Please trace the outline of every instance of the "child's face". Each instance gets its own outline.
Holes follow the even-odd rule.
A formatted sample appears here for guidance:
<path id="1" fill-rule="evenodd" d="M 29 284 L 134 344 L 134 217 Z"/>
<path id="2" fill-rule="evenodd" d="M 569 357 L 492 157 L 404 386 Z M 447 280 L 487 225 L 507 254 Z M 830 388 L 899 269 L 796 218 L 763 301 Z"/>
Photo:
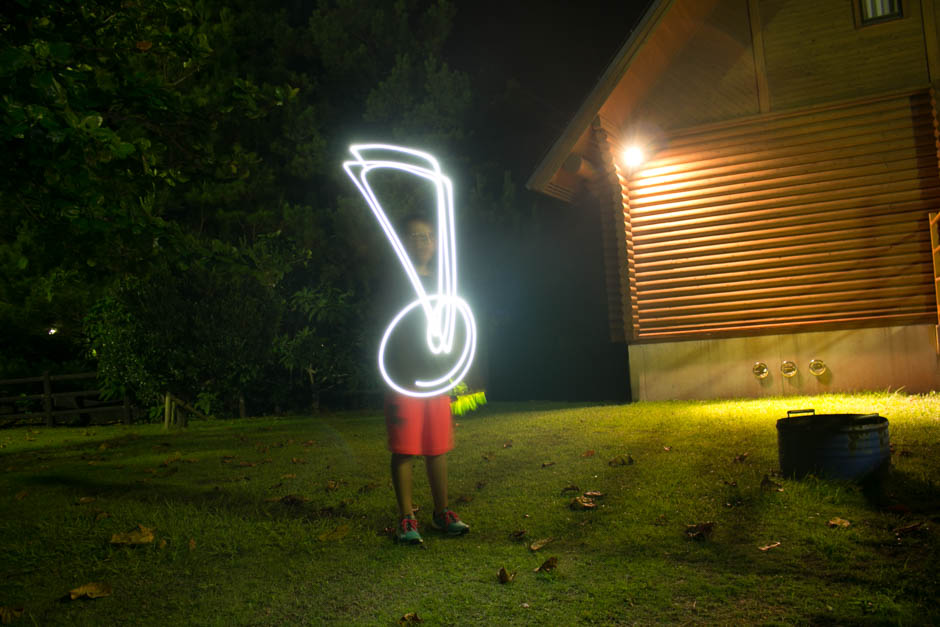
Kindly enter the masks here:
<path id="1" fill-rule="evenodd" d="M 433 256 L 436 248 L 435 233 L 432 227 L 429 223 L 419 220 L 415 220 L 408 223 L 404 235 L 404 244 L 412 260 L 417 267 L 425 267 L 429 263 Z"/>

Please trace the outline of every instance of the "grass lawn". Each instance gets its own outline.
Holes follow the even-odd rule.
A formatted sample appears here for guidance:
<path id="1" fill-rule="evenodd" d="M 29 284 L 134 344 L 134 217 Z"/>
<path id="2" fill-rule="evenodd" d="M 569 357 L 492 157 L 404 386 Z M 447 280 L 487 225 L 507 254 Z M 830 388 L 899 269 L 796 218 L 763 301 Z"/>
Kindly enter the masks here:
<path id="1" fill-rule="evenodd" d="M 425 541 L 421 547 L 395 545 L 385 531 L 396 522 L 381 412 L 197 422 L 182 431 L 164 431 L 161 425 L 25 428 L 0 430 L 0 606 L 13 625 L 170 625 L 395 624 L 412 612 L 427 624 L 741 624 L 940 624 L 940 486 L 940 395 L 872 394 L 743 401 L 645 403 L 617 406 L 546 404 L 492 405 L 456 420 L 456 448 L 449 456 L 451 504 L 473 528 L 469 536 L 442 538 L 429 529 L 431 502 L 421 460 L 416 465 L 415 499 Z M 879 490 L 863 490 L 853 483 L 774 477 L 778 464 L 775 422 L 790 408 L 816 407 L 817 413 L 878 412 L 889 419 L 894 468 Z M 154 539 L 135 545 L 112 544 L 112 536 L 140 528 L 150 528 Z M 71 600 L 68 592 L 88 583 L 107 583 L 111 595 Z M 568 505 L 586 491 L 601 491 L 596 510 L 575 511 Z M 686 525 L 715 522 L 708 539 L 689 539 Z M 496 576 L 502 566 L 516 576 L 503 585 Z M 558 566 L 546 572 L 533 571 L 553 556 Z M 554 540 L 536 552 L 530 544 L 549 537 Z M 849 521 L 849 527 L 827 525 L 835 517 Z M 783 489 L 760 484 L 766 474 Z M 610 465 L 618 456 L 635 463 Z"/>

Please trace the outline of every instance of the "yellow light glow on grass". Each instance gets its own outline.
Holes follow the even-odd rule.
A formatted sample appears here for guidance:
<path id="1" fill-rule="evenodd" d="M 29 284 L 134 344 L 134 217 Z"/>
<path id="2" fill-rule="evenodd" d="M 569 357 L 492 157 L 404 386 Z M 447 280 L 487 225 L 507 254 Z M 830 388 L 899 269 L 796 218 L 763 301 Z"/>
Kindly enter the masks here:
<path id="1" fill-rule="evenodd" d="M 456 237 L 452 183 L 442 172 L 438 162 L 431 154 L 408 148 L 382 144 L 351 145 L 350 151 L 357 159 L 343 163 L 344 169 L 357 187 L 382 228 L 415 292 L 416 299 L 399 312 L 388 325 L 381 341 L 378 356 L 379 371 L 390 387 L 403 394 L 419 398 L 439 395 L 451 389 L 461 381 L 469 369 L 475 352 L 476 328 L 472 312 L 466 302 L 457 295 Z M 427 293 L 407 252 L 367 179 L 372 171 L 388 169 L 425 179 L 435 187 L 438 253 L 437 292 Z M 419 379 L 404 385 L 394 380 L 386 366 L 386 351 L 390 337 L 403 318 L 418 306 L 422 309 L 426 320 L 426 347 L 432 355 L 453 355 L 457 358 L 449 370 L 430 380 Z M 454 350 L 458 314 L 466 329 L 464 344 L 459 350 Z"/>

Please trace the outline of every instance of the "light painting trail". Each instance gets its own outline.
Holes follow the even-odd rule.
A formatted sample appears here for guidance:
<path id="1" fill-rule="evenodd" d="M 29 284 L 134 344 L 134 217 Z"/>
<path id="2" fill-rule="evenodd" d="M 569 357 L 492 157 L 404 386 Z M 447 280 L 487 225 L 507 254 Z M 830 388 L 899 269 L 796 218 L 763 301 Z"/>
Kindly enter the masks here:
<path id="1" fill-rule="evenodd" d="M 453 194 L 451 180 L 442 173 L 438 162 L 431 154 L 408 148 L 382 144 L 358 144 L 349 147 L 356 160 L 343 162 L 343 167 L 366 201 L 386 235 L 417 297 L 393 318 L 386 329 L 379 347 L 378 366 L 385 381 L 396 391 L 414 397 L 432 397 L 446 392 L 458 384 L 469 370 L 475 352 L 476 336 L 475 320 L 468 305 L 457 293 L 457 265 Z M 436 202 L 437 234 L 437 292 L 429 294 L 422 283 L 412 261 L 368 181 L 368 174 L 385 168 L 425 179 L 434 186 Z M 418 379 L 405 385 L 393 379 L 386 366 L 386 350 L 390 338 L 401 320 L 418 306 L 422 308 L 426 322 L 426 348 L 434 355 L 454 355 L 453 367 L 430 380 Z M 467 332 L 460 350 L 454 350 L 458 316 L 462 320 Z M 417 345 L 414 350 L 423 349 Z"/>

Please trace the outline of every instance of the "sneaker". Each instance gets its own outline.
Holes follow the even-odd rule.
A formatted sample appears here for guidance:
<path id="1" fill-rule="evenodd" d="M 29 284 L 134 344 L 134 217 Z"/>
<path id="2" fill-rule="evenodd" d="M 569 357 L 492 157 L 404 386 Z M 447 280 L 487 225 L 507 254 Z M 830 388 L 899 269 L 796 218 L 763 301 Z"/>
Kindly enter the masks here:
<path id="1" fill-rule="evenodd" d="M 466 534 L 470 529 L 469 525 L 461 521 L 456 513 L 446 508 L 440 515 L 434 514 L 432 518 L 432 527 L 437 530 L 443 531 L 449 535 L 455 536 Z"/>
<path id="2" fill-rule="evenodd" d="M 418 531 L 418 523 L 416 519 L 411 517 L 402 518 L 396 531 L 396 539 L 398 543 L 409 544 L 419 544 L 423 542 L 422 538 Z"/>

